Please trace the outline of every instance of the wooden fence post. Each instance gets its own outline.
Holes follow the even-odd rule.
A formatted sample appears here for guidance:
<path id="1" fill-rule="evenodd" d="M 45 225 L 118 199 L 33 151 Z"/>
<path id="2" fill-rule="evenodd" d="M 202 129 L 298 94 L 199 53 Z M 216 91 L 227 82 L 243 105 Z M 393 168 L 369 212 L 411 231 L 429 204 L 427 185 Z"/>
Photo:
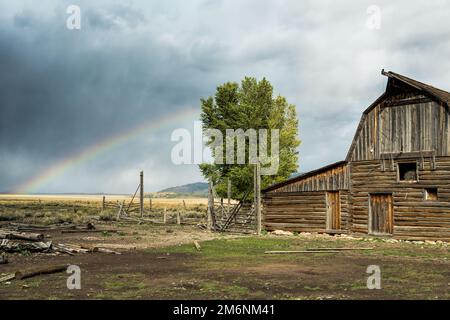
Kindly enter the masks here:
<path id="1" fill-rule="evenodd" d="M 153 199 L 149 198 L 149 206 L 151 212 L 152 210 L 152 200 Z"/>
<path id="2" fill-rule="evenodd" d="M 142 170 L 140 173 L 140 214 L 141 218 L 143 217 L 144 213 L 144 173 Z"/>
<path id="3" fill-rule="evenodd" d="M 187 211 L 185 200 L 183 198 L 183 205 L 184 211 Z"/>
<path id="4" fill-rule="evenodd" d="M 168 209 L 164 208 L 163 219 L 163 223 L 166 224 L 167 222 L 167 210 Z"/>
<path id="5" fill-rule="evenodd" d="M 228 202 L 227 211 L 227 215 L 231 214 L 230 213 L 231 199 L 231 182 L 230 178 L 228 178 L 227 183 L 227 194 Z"/>
<path id="6" fill-rule="evenodd" d="M 207 220 L 207 228 L 210 230 L 215 230 L 215 225 L 214 206 L 213 186 L 213 183 L 211 179 L 210 179 L 209 183 L 208 194 L 208 201 Z"/>
<path id="7" fill-rule="evenodd" d="M 107 197 L 103 196 L 102 203 L 102 211 L 104 211 L 105 210 L 105 206 L 106 198 Z"/>
<path id="8" fill-rule="evenodd" d="M 258 162 L 255 166 L 255 206 L 256 220 L 257 226 L 256 230 L 258 235 L 260 235 L 262 230 L 262 226 L 261 207 L 261 180 L 260 165 L 259 160 Z"/>
<path id="9" fill-rule="evenodd" d="M 177 211 L 177 224 L 180 225 L 181 225 L 181 215 L 179 211 Z"/>
<path id="10" fill-rule="evenodd" d="M 123 202 L 119 204 L 119 210 L 117 216 L 117 221 L 121 220 L 120 219 L 120 215 L 121 217 L 122 210 L 124 206 L 125 200 L 123 200 Z"/>

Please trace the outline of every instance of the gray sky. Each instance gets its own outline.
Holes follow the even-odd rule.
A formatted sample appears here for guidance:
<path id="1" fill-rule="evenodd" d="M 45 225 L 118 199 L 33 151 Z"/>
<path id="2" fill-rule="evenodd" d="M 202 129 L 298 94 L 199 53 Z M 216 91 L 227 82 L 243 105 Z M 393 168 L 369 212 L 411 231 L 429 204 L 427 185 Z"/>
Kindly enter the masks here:
<path id="1" fill-rule="evenodd" d="M 132 193 L 137 185 L 139 170 L 146 171 L 146 191 L 156 191 L 165 187 L 203 180 L 196 165 L 172 165 L 170 152 L 175 143 L 170 141 L 170 134 L 175 128 L 184 127 L 191 130 L 199 114 L 199 99 L 213 94 L 216 86 L 227 81 L 240 81 L 244 76 L 267 77 L 278 93 L 297 106 L 300 124 L 300 171 L 306 171 L 344 158 L 363 110 L 383 92 L 386 80 L 380 73 L 382 67 L 445 89 L 450 89 L 450 3 L 444 0 L 418 1 L 339 1 L 339 5 L 334 1 L 205 0 L 175 1 L 49 1 L 0 0 L 0 191 L 26 190 L 36 192 L 101 192 Z M 153 128 L 79 161 L 71 161 L 87 148 L 129 131 L 143 123 L 153 123 Z M 81 30 L 66 29 L 67 7 L 72 3 L 81 7 Z M 368 28 L 367 21 L 372 15 L 366 11 L 370 5 L 377 5 L 381 12 L 380 29 Z M 184 111 L 197 108 L 197 114 Z"/>

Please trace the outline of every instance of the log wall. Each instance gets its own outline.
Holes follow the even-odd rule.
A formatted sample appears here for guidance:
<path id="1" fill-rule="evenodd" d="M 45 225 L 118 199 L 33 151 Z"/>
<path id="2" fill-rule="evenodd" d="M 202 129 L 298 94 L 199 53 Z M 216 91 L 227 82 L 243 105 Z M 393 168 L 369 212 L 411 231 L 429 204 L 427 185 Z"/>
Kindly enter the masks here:
<path id="1" fill-rule="evenodd" d="M 263 221 L 265 229 L 269 231 L 278 230 L 284 230 L 302 232 L 326 232 L 326 214 L 327 210 L 326 199 L 326 191 L 316 191 L 314 192 L 270 192 L 265 194 L 263 198 Z M 344 190 L 339 192 L 341 211 L 341 229 L 345 230 L 348 229 L 349 213 L 349 193 Z"/>
<path id="2" fill-rule="evenodd" d="M 394 167 L 386 166 L 383 171 L 383 162 L 379 160 L 356 162 L 350 164 L 352 180 L 351 191 L 351 223 L 350 228 L 352 232 L 363 233 L 368 233 L 369 203 L 369 193 L 392 193 L 393 197 L 394 227 L 393 237 L 400 239 L 415 239 L 419 240 L 430 239 L 450 240 L 450 157 L 437 157 L 434 162 L 425 158 L 422 169 L 419 165 L 418 182 L 398 181 L 397 162 Z M 424 199 L 424 188 L 438 188 L 438 201 L 429 201 Z"/>

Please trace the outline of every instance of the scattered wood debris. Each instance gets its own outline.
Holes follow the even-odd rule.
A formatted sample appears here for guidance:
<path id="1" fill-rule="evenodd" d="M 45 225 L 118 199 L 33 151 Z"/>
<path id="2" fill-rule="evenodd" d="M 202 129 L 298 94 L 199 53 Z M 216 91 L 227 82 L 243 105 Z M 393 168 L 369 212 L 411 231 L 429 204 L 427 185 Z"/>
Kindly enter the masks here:
<path id="1" fill-rule="evenodd" d="M 86 248 L 80 245 L 64 244 L 62 243 L 54 244 L 50 241 L 46 242 L 22 242 L 12 241 L 7 239 L 3 239 L 0 243 L 0 251 L 12 253 L 17 252 L 29 251 L 30 252 L 41 252 L 48 253 L 57 252 L 72 255 L 76 253 L 85 253 L 98 252 L 114 254 L 122 254 L 119 252 L 115 251 L 105 248 L 98 247 Z"/>
<path id="2" fill-rule="evenodd" d="M 293 236 L 294 234 L 294 233 L 290 231 L 280 230 L 275 230 L 271 232 L 270 233 L 270 234 L 282 236 Z"/>
<path id="3" fill-rule="evenodd" d="M 116 254 L 120 255 L 122 253 L 115 251 L 109 249 L 96 246 L 82 245 L 63 244 L 59 244 L 58 243 L 57 248 L 63 251 L 72 253 L 90 253 L 99 252 L 112 254 Z"/>
<path id="4" fill-rule="evenodd" d="M 0 251 L 7 252 L 21 252 L 25 251 L 36 252 L 51 252 L 52 243 L 51 241 L 47 242 L 31 242 L 15 241 L 7 239 L 3 239 L 0 243 Z"/>
<path id="5" fill-rule="evenodd" d="M 10 273 L 8 274 L 2 274 L 0 277 L 0 283 L 7 282 L 13 280 L 15 278 L 15 274 L 14 273 Z"/>
<path id="6" fill-rule="evenodd" d="M 100 248 L 99 246 L 98 251 L 99 252 L 111 254 L 115 254 L 119 255 L 122 253 L 115 251 L 105 248 Z"/>
<path id="7" fill-rule="evenodd" d="M 16 224 L 10 224 L 9 228 L 13 227 L 18 230 L 0 230 L 0 252 L 6 252 L 10 253 L 27 251 L 30 252 L 57 253 L 62 253 L 72 255 L 76 253 L 80 253 L 99 252 L 113 254 L 120 254 L 120 252 L 115 251 L 105 248 L 96 247 L 88 248 L 78 245 L 59 243 L 56 244 L 51 241 L 45 241 L 45 237 L 42 233 L 33 233 L 37 230 L 43 230 L 47 231 L 52 230 L 60 230 L 64 233 L 89 232 L 106 232 L 110 233 L 117 232 L 117 230 L 103 230 L 95 229 L 95 226 L 91 223 L 84 226 L 78 226 L 70 224 L 47 226 Z M 34 232 L 24 232 L 23 229 L 32 229 Z"/>
<path id="8" fill-rule="evenodd" d="M 197 227 L 203 230 L 207 230 L 207 225 L 204 223 L 199 223 L 198 222 Z"/>
<path id="9" fill-rule="evenodd" d="M 197 243 L 199 242 L 195 240 L 193 241 L 194 245 L 198 251 L 201 251 L 201 247 L 199 243 Z"/>

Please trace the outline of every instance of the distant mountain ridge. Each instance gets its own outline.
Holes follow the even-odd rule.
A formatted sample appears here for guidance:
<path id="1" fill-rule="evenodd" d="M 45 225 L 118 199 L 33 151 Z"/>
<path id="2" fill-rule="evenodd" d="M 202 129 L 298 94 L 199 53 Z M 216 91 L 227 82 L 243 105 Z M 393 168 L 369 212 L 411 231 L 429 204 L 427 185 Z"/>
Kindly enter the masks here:
<path id="1" fill-rule="evenodd" d="M 202 182 L 198 182 L 179 186 L 171 187 L 161 190 L 153 194 L 154 197 L 179 197 L 183 196 L 204 197 L 208 197 L 208 183 Z M 302 174 L 303 173 L 296 172 L 291 175 L 290 178 L 293 178 Z"/>
<path id="2" fill-rule="evenodd" d="M 172 194 L 181 195 L 202 196 L 207 196 L 208 192 L 208 183 L 200 182 L 195 182 L 197 183 L 193 183 L 164 189 L 158 192 L 160 194 Z"/>

